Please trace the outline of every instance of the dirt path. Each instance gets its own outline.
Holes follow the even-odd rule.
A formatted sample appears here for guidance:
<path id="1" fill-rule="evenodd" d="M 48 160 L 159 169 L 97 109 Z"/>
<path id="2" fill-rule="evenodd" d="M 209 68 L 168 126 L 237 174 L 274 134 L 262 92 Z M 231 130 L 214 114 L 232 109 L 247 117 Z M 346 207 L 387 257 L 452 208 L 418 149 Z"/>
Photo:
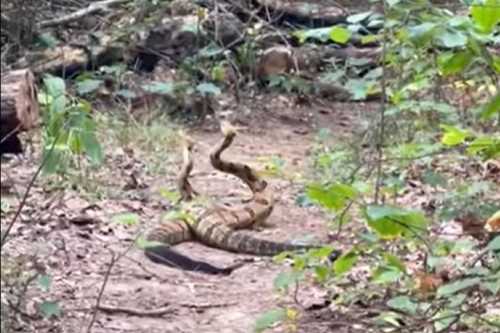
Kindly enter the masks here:
<path id="1" fill-rule="evenodd" d="M 62 305 L 62 317 L 51 321 L 43 320 L 30 323 L 36 332 L 86 332 L 91 316 L 91 311 L 108 269 L 112 251 L 117 255 L 127 250 L 137 236 L 138 228 L 110 222 L 116 213 L 133 212 L 140 217 L 142 230 L 156 222 L 159 215 L 165 212 L 165 201 L 157 194 L 159 188 L 173 188 L 172 181 L 176 168 L 171 164 L 171 174 L 161 178 L 147 179 L 146 189 L 125 192 L 116 199 L 92 200 L 79 198 L 72 190 L 47 193 L 41 188 L 35 187 L 32 197 L 13 233 L 14 238 L 6 245 L 6 252 L 15 255 L 30 253 L 45 254 L 47 271 L 53 279 L 49 297 Z M 145 311 L 167 308 L 162 316 L 143 315 L 139 316 L 122 313 L 97 313 L 92 332 L 134 332 L 161 333 L 172 332 L 245 333 L 252 332 L 257 316 L 280 305 L 293 304 L 291 297 L 281 297 L 273 291 L 273 280 L 279 273 L 287 268 L 274 263 L 269 259 L 257 259 L 246 264 L 228 277 L 216 277 L 184 272 L 150 263 L 138 249 L 133 247 L 113 267 L 101 300 L 105 306 L 124 307 Z M 243 129 L 227 154 L 228 158 L 244 161 L 261 169 L 271 156 L 277 156 L 284 161 L 283 169 L 289 174 L 306 172 L 308 157 L 316 131 L 311 128 L 312 121 L 303 121 L 307 114 L 303 109 L 282 113 L 274 112 L 272 116 L 259 117 L 259 129 Z M 294 202 L 302 186 L 284 178 L 271 178 L 271 184 L 279 201 L 269 221 L 274 227 L 259 231 L 259 237 L 278 240 L 292 240 L 307 236 L 320 240 L 326 240 L 327 230 L 324 217 L 317 209 L 300 207 Z M 199 132 L 194 133 L 195 139 L 199 142 L 193 184 L 199 191 L 220 199 L 238 199 L 249 194 L 243 186 L 232 177 L 213 171 L 208 164 L 207 151 L 221 136 L 217 131 Z M 186 243 L 178 246 L 179 250 L 195 258 L 206 260 L 219 266 L 229 265 L 236 260 L 249 259 L 254 257 L 234 254 L 206 247 L 196 243 Z M 4 168 L 11 178 L 27 182 L 35 165 L 26 168 L 15 165 L 26 161 L 11 161 Z M 318 290 L 302 288 L 297 297 L 305 304 L 322 300 Z M 339 129 L 339 112 L 330 111 L 321 122 Z M 88 223 L 74 219 L 75 211 L 90 213 L 97 217 L 96 222 Z M 47 297 L 37 288 L 31 288 L 28 293 L 37 302 Z M 249 117 L 239 125 L 250 122 Z M 5 221 L 9 221 L 11 214 L 7 214 Z M 30 301 L 27 308 L 35 306 Z"/>

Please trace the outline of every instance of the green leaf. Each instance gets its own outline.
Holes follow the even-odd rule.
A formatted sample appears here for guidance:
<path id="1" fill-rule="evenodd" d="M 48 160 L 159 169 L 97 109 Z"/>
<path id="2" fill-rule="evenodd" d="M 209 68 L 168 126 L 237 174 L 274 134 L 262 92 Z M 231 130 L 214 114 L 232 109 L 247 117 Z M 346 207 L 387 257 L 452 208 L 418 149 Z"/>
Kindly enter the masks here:
<path id="1" fill-rule="evenodd" d="M 389 7 L 392 7 L 400 3 L 402 1 L 400 0 L 387 0 L 387 5 L 388 3 Z"/>
<path id="2" fill-rule="evenodd" d="M 53 97 L 58 97 L 65 94 L 65 84 L 64 80 L 58 77 L 53 76 L 49 75 L 45 75 L 43 79 L 44 84 L 49 95 Z"/>
<path id="3" fill-rule="evenodd" d="M 494 71 L 499 74 L 500 74 L 500 56 L 498 56 L 492 55 L 492 59 L 491 66 Z"/>
<path id="4" fill-rule="evenodd" d="M 448 296 L 452 295 L 458 292 L 471 287 L 480 283 L 481 279 L 479 278 L 468 278 L 456 281 L 440 286 L 437 291 L 437 296 L 439 297 Z"/>
<path id="5" fill-rule="evenodd" d="M 390 308 L 408 313 L 408 314 L 413 315 L 417 313 L 418 305 L 411 300 L 408 296 L 399 296 L 391 299 L 387 302 L 387 304 Z"/>
<path id="6" fill-rule="evenodd" d="M 73 128 L 69 130 L 67 142 L 71 152 L 77 154 L 81 154 L 82 152 L 82 148 L 81 137 L 79 129 Z"/>
<path id="7" fill-rule="evenodd" d="M 500 249 L 500 236 L 496 236 L 492 241 L 490 241 L 487 247 L 489 250 L 494 251 L 499 251 Z"/>
<path id="8" fill-rule="evenodd" d="M 297 31 L 293 33 L 293 36 L 297 38 L 301 44 L 311 38 L 311 39 L 318 40 L 322 42 L 327 42 L 330 38 L 330 36 L 331 28 L 329 27 L 325 28 L 321 28 L 304 30 Z"/>
<path id="9" fill-rule="evenodd" d="M 316 278 L 318 282 L 323 282 L 327 280 L 330 271 L 327 266 L 321 265 L 323 266 L 316 266 L 314 269 Z"/>
<path id="10" fill-rule="evenodd" d="M 446 259 L 441 257 L 438 257 L 430 256 L 429 255 L 427 264 L 429 268 L 432 268 L 437 269 L 441 267 L 445 267 L 447 263 Z"/>
<path id="11" fill-rule="evenodd" d="M 500 112 L 500 92 L 499 92 L 487 103 L 482 107 L 481 114 L 481 118 L 484 119 L 491 119 L 495 114 L 499 114 Z"/>
<path id="12" fill-rule="evenodd" d="M 45 274 L 38 277 L 38 283 L 43 292 L 47 292 L 49 291 L 52 281 L 51 277 L 48 275 Z"/>
<path id="13" fill-rule="evenodd" d="M 64 80 L 58 77 L 50 76 L 51 75 L 46 75 L 43 80 L 46 89 L 49 96 L 51 96 L 52 101 L 51 101 L 49 110 L 50 114 L 57 113 L 63 113 L 66 107 L 65 84 Z"/>
<path id="14" fill-rule="evenodd" d="M 292 271 L 290 272 L 280 272 L 278 276 L 274 279 L 273 284 L 275 289 L 277 290 L 288 291 L 288 289 L 290 285 L 294 285 L 303 278 L 303 273 L 301 272 Z"/>
<path id="15" fill-rule="evenodd" d="M 448 30 L 438 35 L 437 38 L 445 47 L 451 48 L 462 47 L 466 45 L 467 43 L 467 36 L 463 33 L 461 31 L 453 30 Z"/>
<path id="16" fill-rule="evenodd" d="M 205 96 L 212 95 L 219 95 L 221 92 L 220 88 L 219 88 L 215 85 L 211 83 L 200 83 L 196 88 L 196 90 L 200 93 Z"/>
<path id="17" fill-rule="evenodd" d="M 500 278 L 498 277 L 497 277 L 491 281 L 485 281 L 480 284 L 481 287 L 489 291 L 492 295 L 496 295 L 499 293 L 500 289 Z"/>
<path id="18" fill-rule="evenodd" d="M 78 94 L 82 96 L 92 92 L 96 91 L 103 82 L 102 80 L 91 79 L 87 79 L 76 83 L 76 90 Z"/>
<path id="19" fill-rule="evenodd" d="M 142 86 L 145 91 L 156 94 L 167 95 L 173 95 L 175 86 L 173 82 L 153 82 L 149 84 L 145 84 Z"/>
<path id="20" fill-rule="evenodd" d="M 380 238 L 375 234 L 368 231 L 367 231 L 358 235 L 359 239 L 372 245 L 379 242 Z"/>
<path id="21" fill-rule="evenodd" d="M 369 34 L 371 35 L 366 35 L 361 37 L 361 44 L 363 44 L 363 45 L 377 42 L 381 40 L 381 36 L 379 35 Z"/>
<path id="22" fill-rule="evenodd" d="M 491 33 L 493 30 L 496 24 L 500 22 L 500 0 L 488 0 L 484 1 L 477 1 L 471 6 L 470 11 L 473 21 L 480 31 L 484 33 Z"/>
<path id="23" fill-rule="evenodd" d="M 449 301 L 449 307 L 454 308 L 461 306 L 467 299 L 467 294 L 466 294 L 460 293 L 462 294 L 457 294 L 452 297 Z"/>
<path id="24" fill-rule="evenodd" d="M 381 326 L 387 326 L 386 323 L 390 324 L 390 326 L 395 327 L 402 327 L 403 317 L 401 314 L 393 312 L 394 311 L 382 311 L 375 319 L 375 323 Z"/>
<path id="25" fill-rule="evenodd" d="M 360 67 L 364 67 L 372 63 L 373 60 L 369 58 L 365 57 L 362 57 L 358 58 L 348 58 L 348 65 L 351 66 Z"/>
<path id="26" fill-rule="evenodd" d="M 335 70 L 337 71 L 322 73 L 319 79 L 322 82 L 332 83 L 336 83 L 338 81 L 345 75 L 345 71 L 343 70 Z"/>
<path id="27" fill-rule="evenodd" d="M 373 282 L 382 284 L 391 283 L 397 282 L 400 279 L 403 274 L 400 270 L 397 270 L 391 267 L 390 267 L 381 266 L 376 268 L 372 274 L 372 276 Z"/>
<path id="28" fill-rule="evenodd" d="M 388 267 L 393 268 L 402 272 L 406 272 L 406 267 L 404 263 L 397 257 L 391 254 L 387 253 L 385 255 L 384 253 L 384 258 L 388 266 Z"/>
<path id="29" fill-rule="evenodd" d="M 117 90 L 116 95 L 122 97 L 126 99 L 132 99 L 137 97 L 137 94 L 131 90 L 127 89 L 122 89 L 118 91 Z"/>
<path id="30" fill-rule="evenodd" d="M 470 134 L 465 130 L 460 129 L 456 127 L 445 125 L 440 125 L 440 126 L 445 132 L 441 141 L 444 145 L 451 146 L 455 146 L 463 143 L 466 139 L 470 137 Z"/>
<path id="31" fill-rule="evenodd" d="M 37 95 L 37 99 L 38 103 L 42 106 L 46 106 L 51 104 L 53 100 L 52 96 L 48 94 L 48 92 L 43 91 L 39 91 Z"/>
<path id="32" fill-rule="evenodd" d="M 160 196 L 171 202 L 177 202 L 180 198 L 181 196 L 179 192 L 177 191 L 170 191 L 164 188 L 160 188 L 159 191 Z"/>
<path id="33" fill-rule="evenodd" d="M 432 170 L 427 170 L 423 173 L 422 177 L 422 181 L 423 179 L 424 183 L 428 184 L 434 187 L 441 186 L 446 186 L 447 184 L 447 180 L 445 177 L 438 173 Z"/>
<path id="34" fill-rule="evenodd" d="M 329 257 L 333 250 L 333 247 L 329 246 L 325 246 L 320 248 L 314 249 L 312 249 L 308 251 L 308 255 L 310 258 L 325 259 Z"/>
<path id="35" fill-rule="evenodd" d="M 452 18 L 451 17 L 448 21 L 448 24 L 449 26 L 454 28 L 461 27 L 467 27 L 469 26 L 471 22 L 469 18 L 465 16 L 456 16 Z"/>
<path id="36" fill-rule="evenodd" d="M 146 249 L 144 248 L 159 246 L 164 245 L 166 244 L 156 241 L 150 241 L 146 239 L 143 237 L 138 237 L 135 244 L 140 249 Z"/>
<path id="37" fill-rule="evenodd" d="M 53 316 L 60 316 L 61 312 L 60 306 L 57 302 L 45 301 L 40 304 L 40 309 L 42 313 L 45 318 L 50 318 Z"/>
<path id="38" fill-rule="evenodd" d="M 2 198 L 0 201 L 0 211 L 3 213 L 8 213 L 11 207 L 11 206 L 10 202 L 6 201 L 6 198 Z"/>
<path id="39" fill-rule="evenodd" d="M 50 147 L 44 147 L 43 154 L 43 159 L 44 163 L 42 171 L 45 174 L 54 174 L 59 170 L 64 169 L 65 165 L 64 164 L 64 156 L 68 146 L 56 144 L 56 146 L 51 151 Z"/>
<path id="40" fill-rule="evenodd" d="M 381 238 L 389 239 L 404 235 L 402 236 L 417 234 L 425 230 L 427 225 L 427 221 L 422 213 L 414 211 L 406 210 L 401 208 L 389 206 L 384 206 L 370 205 L 365 210 L 365 214 L 370 228 L 379 234 Z"/>
<path id="41" fill-rule="evenodd" d="M 129 226 L 137 224 L 139 221 L 139 217 L 137 214 L 131 213 L 122 213 L 124 214 L 119 214 L 112 217 L 112 222 L 125 225 L 129 225 Z"/>
<path id="42" fill-rule="evenodd" d="M 101 164 L 104 159 L 104 154 L 101 146 L 93 131 L 84 130 L 81 134 L 81 141 L 83 148 L 90 160 L 95 166 Z"/>
<path id="43" fill-rule="evenodd" d="M 293 259 L 293 267 L 295 271 L 301 271 L 305 269 L 306 265 L 306 259 L 304 256 L 300 255 L 295 255 Z"/>
<path id="44" fill-rule="evenodd" d="M 417 45 L 422 45 L 426 43 L 431 40 L 435 29 L 436 29 L 437 25 L 438 24 L 427 22 L 420 24 L 409 28 L 408 30 L 410 39 Z"/>
<path id="45" fill-rule="evenodd" d="M 313 205 L 309 197 L 304 193 L 299 193 L 301 194 L 298 194 L 295 200 L 295 204 L 300 207 L 309 207 Z"/>
<path id="46" fill-rule="evenodd" d="M 331 40 L 337 43 L 341 44 L 345 44 L 349 40 L 351 36 L 351 32 L 347 29 L 339 26 L 334 26 L 330 31 L 329 36 Z"/>
<path id="47" fill-rule="evenodd" d="M 352 267 L 354 266 L 358 259 L 358 254 L 354 252 L 348 252 L 339 257 L 334 263 L 333 268 L 336 275 L 339 276 L 351 270 Z"/>
<path id="48" fill-rule="evenodd" d="M 317 184 L 313 184 L 307 187 L 307 194 L 310 199 L 318 203 L 324 207 L 330 209 L 334 211 L 338 211 L 342 209 L 346 206 L 348 200 L 354 199 L 357 195 L 357 191 L 352 187 L 344 184 L 336 183 L 326 188 L 322 186 Z"/>
<path id="49" fill-rule="evenodd" d="M 348 16 L 346 20 L 347 22 L 352 24 L 359 23 L 365 20 L 374 13 L 371 11 L 366 11 L 368 12 L 364 12 Z"/>
<path id="50" fill-rule="evenodd" d="M 456 322 L 460 314 L 459 312 L 450 310 L 449 309 L 445 309 L 443 310 L 438 312 L 432 319 L 434 323 L 435 332 L 448 332 L 449 326 Z"/>
<path id="51" fill-rule="evenodd" d="M 361 100 L 365 99 L 373 83 L 367 80 L 359 79 L 349 79 L 346 83 L 345 85 L 346 87 L 352 95 L 352 99 L 355 100 Z"/>
<path id="52" fill-rule="evenodd" d="M 452 243 L 453 244 L 453 248 L 451 249 L 450 254 L 457 254 L 464 253 L 462 254 L 472 253 L 476 245 L 474 242 L 469 239 L 459 239 Z"/>
<path id="53" fill-rule="evenodd" d="M 500 156 L 500 137 L 497 138 L 488 136 L 483 136 L 475 139 L 470 143 L 467 149 L 467 152 L 474 155 L 482 155 L 485 159 L 496 158 Z"/>
<path id="54" fill-rule="evenodd" d="M 38 44 L 42 47 L 47 48 L 52 48 L 56 47 L 59 41 L 51 33 L 47 32 L 39 34 L 35 37 L 37 44 Z"/>
<path id="55" fill-rule="evenodd" d="M 384 24 L 384 20 L 382 19 L 373 19 L 371 17 L 366 27 L 370 29 L 374 29 L 378 30 L 383 28 Z M 382 37 L 380 36 L 379 35 L 377 39 L 379 39 Z M 363 36 L 362 38 L 362 44 L 363 42 Z M 369 34 L 368 36 L 370 36 Z"/>
<path id="56" fill-rule="evenodd" d="M 211 70 L 211 79 L 217 82 L 223 82 L 225 79 L 225 70 L 223 66 L 214 66 Z"/>
<path id="57" fill-rule="evenodd" d="M 450 52 L 441 54 L 438 58 L 438 64 L 441 71 L 445 76 L 457 74 L 463 72 L 466 67 L 470 64 L 473 58 L 472 54 L 467 50 L 461 51 L 454 53 Z"/>
<path id="58" fill-rule="evenodd" d="M 287 314 L 285 309 L 274 309 L 267 312 L 263 314 L 259 317 L 257 318 L 255 326 L 255 332 L 260 333 L 278 323 L 283 321 L 287 318 Z"/>
<path id="59" fill-rule="evenodd" d="M 377 67 L 367 73 L 364 77 L 364 79 L 372 80 L 376 79 L 380 79 L 378 78 L 382 77 L 383 71 L 381 67 Z"/>
<path id="60" fill-rule="evenodd" d="M 193 214 L 183 210 L 173 210 L 168 212 L 162 216 L 162 220 L 166 221 L 171 220 L 169 221 L 181 220 L 186 221 L 192 224 L 196 222 L 196 218 Z"/>

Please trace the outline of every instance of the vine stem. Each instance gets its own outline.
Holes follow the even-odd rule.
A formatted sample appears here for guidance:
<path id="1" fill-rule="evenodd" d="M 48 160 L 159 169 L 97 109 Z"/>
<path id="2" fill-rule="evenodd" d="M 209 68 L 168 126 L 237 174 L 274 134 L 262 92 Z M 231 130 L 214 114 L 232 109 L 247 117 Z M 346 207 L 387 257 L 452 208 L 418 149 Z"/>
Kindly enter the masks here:
<path id="1" fill-rule="evenodd" d="M 2 234 L 0 242 L 0 250 L 4 246 L 12 228 L 20 215 L 21 212 L 25 205 L 31 189 L 41 172 L 51 155 L 60 136 L 61 130 L 58 130 L 57 135 L 54 140 L 49 150 L 38 167 L 35 173 L 31 179 L 28 185 L 23 197 L 13 218 L 7 227 L 4 233 Z"/>
<path id="2" fill-rule="evenodd" d="M 382 0 L 383 24 L 382 58 L 381 94 L 380 107 L 380 114 L 378 135 L 378 139 L 376 144 L 377 158 L 376 185 L 375 183 L 374 203 L 376 204 L 379 203 L 380 189 L 382 185 L 383 179 L 383 174 L 382 170 L 383 160 L 384 154 L 383 147 L 385 132 L 385 117 L 386 95 L 386 60 L 385 62 L 387 47 L 386 9 L 385 0 Z"/>

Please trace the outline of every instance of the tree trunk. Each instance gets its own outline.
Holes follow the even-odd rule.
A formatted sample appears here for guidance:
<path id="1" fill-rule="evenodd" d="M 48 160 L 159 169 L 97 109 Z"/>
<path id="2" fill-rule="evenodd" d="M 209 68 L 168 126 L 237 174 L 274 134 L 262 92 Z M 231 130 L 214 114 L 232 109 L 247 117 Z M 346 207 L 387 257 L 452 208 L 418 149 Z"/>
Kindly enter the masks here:
<path id="1" fill-rule="evenodd" d="M 22 147 L 17 135 L 19 131 L 27 130 L 34 127 L 38 124 L 39 114 L 39 106 L 37 100 L 37 91 L 34 77 L 31 71 L 27 69 L 6 72 L 1 74 L 1 98 L 0 121 L 0 154 L 7 153 L 22 153 Z"/>

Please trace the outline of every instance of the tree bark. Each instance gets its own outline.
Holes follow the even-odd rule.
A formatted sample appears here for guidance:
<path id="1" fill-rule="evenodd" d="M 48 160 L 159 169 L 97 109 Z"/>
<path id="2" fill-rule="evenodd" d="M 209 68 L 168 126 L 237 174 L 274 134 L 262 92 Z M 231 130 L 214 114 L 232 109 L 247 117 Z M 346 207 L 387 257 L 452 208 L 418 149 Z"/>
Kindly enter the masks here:
<path id="1" fill-rule="evenodd" d="M 37 90 L 33 73 L 28 69 L 19 70 L 6 72 L 1 74 L 1 98 L 0 121 L 0 153 L 18 153 L 22 152 L 22 147 L 17 135 L 21 131 L 33 128 L 38 125 L 39 113 L 39 106 L 37 100 Z"/>

